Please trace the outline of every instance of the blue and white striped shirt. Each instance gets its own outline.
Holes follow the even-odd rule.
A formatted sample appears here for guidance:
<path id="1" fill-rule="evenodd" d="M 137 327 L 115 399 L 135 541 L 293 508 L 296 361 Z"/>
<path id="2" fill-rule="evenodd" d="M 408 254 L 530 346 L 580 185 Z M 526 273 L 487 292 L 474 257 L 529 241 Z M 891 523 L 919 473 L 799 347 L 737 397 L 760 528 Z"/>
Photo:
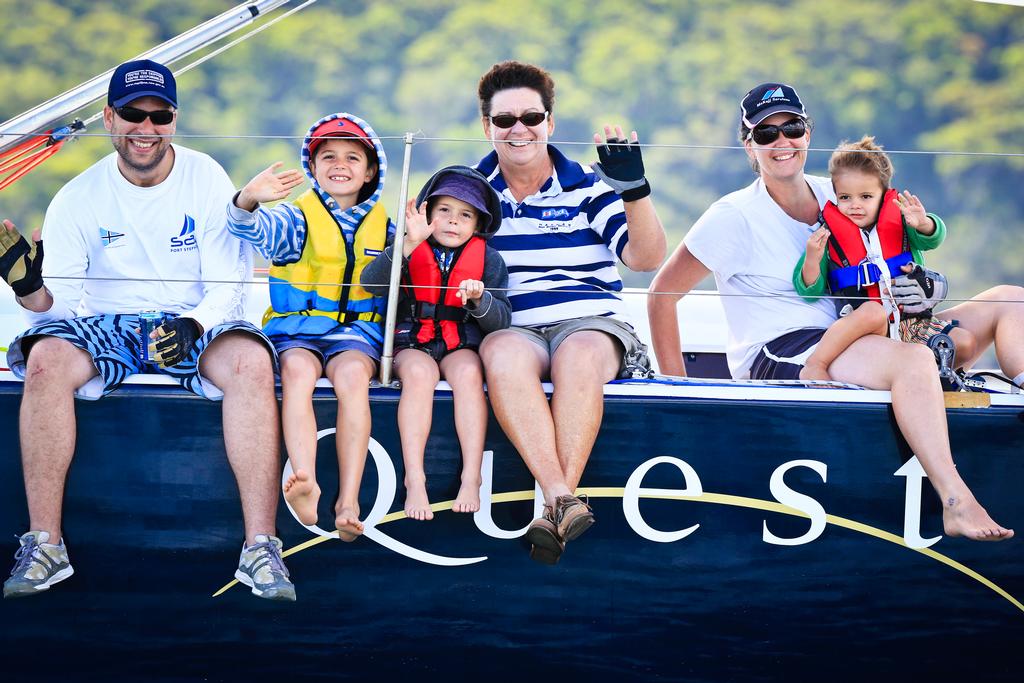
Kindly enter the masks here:
<path id="1" fill-rule="evenodd" d="M 477 168 L 489 181 L 501 198 L 503 220 L 500 229 L 488 243 L 499 252 L 508 265 L 512 326 L 543 327 L 587 316 L 608 316 L 628 322 L 619 294 L 623 287 L 616 262 L 629 240 L 623 204 L 618 195 L 589 168 L 567 158 L 552 145 L 547 146 L 555 171 L 538 192 L 517 203 L 500 173 L 496 153 L 492 152 L 477 164 Z"/>

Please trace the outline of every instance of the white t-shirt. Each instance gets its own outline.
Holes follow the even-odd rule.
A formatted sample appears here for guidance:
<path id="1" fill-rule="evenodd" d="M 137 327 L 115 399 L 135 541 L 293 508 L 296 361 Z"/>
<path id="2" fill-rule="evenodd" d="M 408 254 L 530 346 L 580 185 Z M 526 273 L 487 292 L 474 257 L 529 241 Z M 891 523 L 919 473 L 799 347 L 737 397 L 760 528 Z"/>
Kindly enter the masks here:
<path id="1" fill-rule="evenodd" d="M 41 313 L 26 312 L 32 325 L 84 315 L 123 313 L 159 310 L 195 318 L 206 331 L 223 321 L 244 319 L 244 302 L 252 272 L 252 251 L 226 230 L 226 207 L 235 190 L 225 170 L 209 156 L 174 144 L 174 166 L 166 179 L 156 186 L 144 188 L 129 183 L 118 170 L 116 153 L 110 154 L 67 183 L 55 196 L 47 211 L 42 230 L 45 247 L 43 280 L 55 299 L 49 311 Z"/>
<path id="2" fill-rule="evenodd" d="M 796 329 L 829 326 L 837 318 L 834 303 L 824 298 L 811 304 L 798 296 L 792 282 L 793 271 L 806 246 L 807 239 L 818 226 L 802 223 L 788 216 L 769 195 L 762 181 L 759 177 L 753 184 L 720 199 L 705 212 L 685 237 L 684 242 L 691 253 L 714 274 L 729 329 L 727 355 L 731 374 L 736 378 L 747 378 L 755 355 L 765 343 Z M 835 198 L 830 179 L 804 175 L 820 206 Z"/>

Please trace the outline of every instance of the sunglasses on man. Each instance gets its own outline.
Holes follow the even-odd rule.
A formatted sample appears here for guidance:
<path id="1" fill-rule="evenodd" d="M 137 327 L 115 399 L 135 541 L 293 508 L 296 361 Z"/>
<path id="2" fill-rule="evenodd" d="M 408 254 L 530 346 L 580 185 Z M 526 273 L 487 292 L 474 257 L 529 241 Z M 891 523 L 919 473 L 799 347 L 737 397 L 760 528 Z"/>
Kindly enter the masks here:
<path id="1" fill-rule="evenodd" d="M 780 134 L 790 139 L 797 139 L 804 136 L 807 131 L 807 125 L 805 120 L 799 118 L 795 118 L 780 125 L 770 125 L 764 124 L 756 126 L 750 131 L 749 137 L 756 143 L 760 145 L 767 145 L 777 140 Z"/>
<path id="2" fill-rule="evenodd" d="M 522 122 L 525 126 L 530 127 L 537 126 L 546 120 L 548 115 L 547 111 L 543 112 L 528 112 L 518 116 L 510 114 L 501 114 L 489 117 L 491 123 L 496 127 L 502 129 L 510 129 L 518 122 Z"/>
<path id="3" fill-rule="evenodd" d="M 129 123 L 141 123 L 149 118 L 154 125 L 169 125 L 174 119 L 175 111 L 171 110 L 159 110 L 149 111 L 128 106 L 113 108 L 118 116 Z"/>

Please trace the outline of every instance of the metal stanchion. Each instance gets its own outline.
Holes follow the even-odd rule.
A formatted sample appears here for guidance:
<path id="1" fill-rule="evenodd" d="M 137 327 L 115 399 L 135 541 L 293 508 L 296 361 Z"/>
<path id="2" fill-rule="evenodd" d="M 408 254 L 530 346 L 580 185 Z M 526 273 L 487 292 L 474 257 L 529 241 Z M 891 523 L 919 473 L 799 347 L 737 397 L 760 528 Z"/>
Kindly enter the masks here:
<path id="1" fill-rule="evenodd" d="M 392 385 L 394 334 L 397 315 L 397 305 L 400 292 L 399 287 L 402 269 L 406 206 L 408 199 L 408 190 L 413 140 L 413 133 L 407 132 L 404 137 L 404 152 L 403 167 L 400 190 L 399 206 L 397 211 L 396 230 L 393 242 L 393 261 L 390 278 L 385 324 L 383 349 L 380 366 L 380 385 Z"/>

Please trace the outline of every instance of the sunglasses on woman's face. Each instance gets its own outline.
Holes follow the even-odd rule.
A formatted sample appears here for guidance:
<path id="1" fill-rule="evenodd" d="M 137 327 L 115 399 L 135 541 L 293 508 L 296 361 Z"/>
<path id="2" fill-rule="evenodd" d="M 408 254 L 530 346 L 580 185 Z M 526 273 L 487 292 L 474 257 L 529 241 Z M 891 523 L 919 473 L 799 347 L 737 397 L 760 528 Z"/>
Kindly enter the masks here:
<path id="1" fill-rule="evenodd" d="M 753 128 L 750 132 L 750 138 L 756 143 L 760 145 L 767 145 L 777 140 L 780 134 L 790 139 L 797 139 L 805 135 L 807 128 L 806 122 L 802 119 L 796 118 L 779 125 L 759 125 Z"/>
<path id="2" fill-rule="evenodd" d="M 127 106 L 113 109 L 120 118 L 130 123 L 141 123 L 149 118 L 154 125 L 168 125 L 173 121 L 175 112 L 172 110 L 161 110 L 149 111 Z"/>
<path id="3" fill-rule="evenodd" d="M 547 119 L 548 112 L 528 112 L 518 116 L 510 114 L 501 114 L 489 117 L 491 123 L 496 127 L 502 129 L 510 129 L 518 122 L 522 122 L 525 126 L 530 127 L 539 125 Z"/>

